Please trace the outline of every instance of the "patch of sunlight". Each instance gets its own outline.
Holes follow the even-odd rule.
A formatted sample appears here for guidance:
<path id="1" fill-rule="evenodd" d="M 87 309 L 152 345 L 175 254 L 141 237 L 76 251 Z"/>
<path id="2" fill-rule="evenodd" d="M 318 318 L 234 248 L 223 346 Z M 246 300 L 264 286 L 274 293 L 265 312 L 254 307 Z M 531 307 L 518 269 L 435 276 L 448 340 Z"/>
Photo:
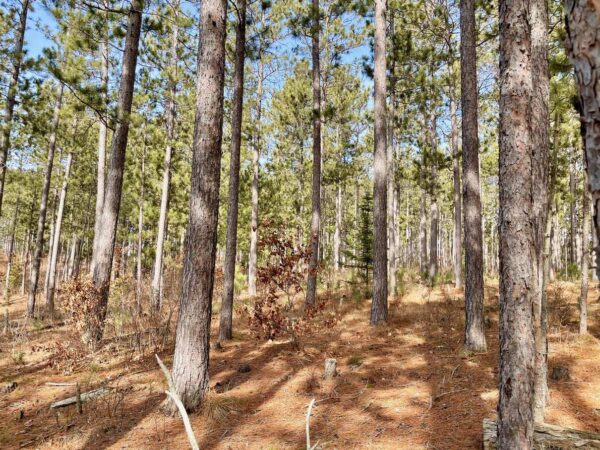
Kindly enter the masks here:
<path id="1" fill-rule="evenodd" d="M 480 394 L 480 398 L 485 401 L 497 401 L 499 393 L 498 389 L 494 389 L 487 391 Z"/>

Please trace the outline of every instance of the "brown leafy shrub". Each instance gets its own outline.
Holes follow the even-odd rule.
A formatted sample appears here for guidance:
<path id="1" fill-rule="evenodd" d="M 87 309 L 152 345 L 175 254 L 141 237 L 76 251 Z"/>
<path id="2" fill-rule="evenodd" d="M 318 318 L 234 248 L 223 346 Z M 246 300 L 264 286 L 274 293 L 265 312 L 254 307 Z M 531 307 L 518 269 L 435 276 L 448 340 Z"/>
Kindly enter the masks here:
<path id="1" fill-rule="evenodd" d="M 80 277 L 65 284 L 61 291 L 64 297 L 66 310 L 68 314 L 67 321 L 71 323 L 76 331 L 85 343 L 90 343 L 89 331 L 99 329 L 101 314 L 99 314 L 100 302 L 100 294 L 98 290 L 94 285 L 92 280 L 88 277 Z"/>
<path id="2" fill-rule="evenodd" d="M 263 286 L 264 293 L 256 299 L 253 308 L 248 310 L 250 328 L 259 339 L 273 339 L 279 336 L 285 335 L 290 337 L 295 347 L 300 348 L 300 337 L 310 329 L 318 328 L 314 319 L 325 311 L 326 302 L 319 302 L 315 305 L 305 307 L 303 311 L 294 309 L 293 296 L 303 291 L 302 286 L 306 277 L 306 268 L 311 253 L 306 248 L 295 245 L 294 240 L 271 222 L 265 221 L 261 227 L 264 231 L 258 245 L 267 250 L 268 256 L 266 264 L 258 269 L 258 280 Z M 331 326 L 336 320 L 335 315 L 331 315 L 320 322 L 320 325 Z M 286 303 L 282 305 L 281 298 L 285 294 Z"/>

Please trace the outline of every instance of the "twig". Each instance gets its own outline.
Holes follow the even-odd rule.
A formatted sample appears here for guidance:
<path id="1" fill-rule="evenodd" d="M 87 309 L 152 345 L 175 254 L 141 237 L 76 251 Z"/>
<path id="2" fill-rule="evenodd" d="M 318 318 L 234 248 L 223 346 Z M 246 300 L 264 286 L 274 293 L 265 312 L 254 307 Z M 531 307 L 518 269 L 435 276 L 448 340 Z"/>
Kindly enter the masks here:
<path id="1" fill-rule="evenodd" d="M 169 389 L 164 392 L 174 401 L 181 415 L 189 442 L 192 450 L 200 450 L 195 436 L 185 407 L 176 393 L 171 375 L 162 361 L 156 353 L 155 355 L 158 363 L 167 381 Z"/>
<path id="2" fill-rule="evenodd" d="M 316 449 L 317 445 L 316 443 L 315 446 L 311 447 L 310 440 L 310 417 L 312 413 L 312 409 L 315 403 L 315 398 L 313 398 L 309 404 L 308 407 L 306 417 L 306 438 L 307 450 L 312 450 Z"/>

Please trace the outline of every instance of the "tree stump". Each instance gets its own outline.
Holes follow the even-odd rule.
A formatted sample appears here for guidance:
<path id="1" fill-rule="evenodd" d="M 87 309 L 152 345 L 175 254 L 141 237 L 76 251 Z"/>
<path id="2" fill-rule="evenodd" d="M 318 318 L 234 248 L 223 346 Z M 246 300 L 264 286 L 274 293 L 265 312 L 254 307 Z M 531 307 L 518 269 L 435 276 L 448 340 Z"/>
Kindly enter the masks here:
<path id="1" fill-rule="evenodd" d="M 337 360 L 334 358 L 329 358 L 325 360 L 324 371 L 324 379 L 331 379 L 337 375 Z"/>
<path id="2" fill-rule="evenodd" d="M 563 428 L 557 426 L 545 424 L 535 424 L 534 435 L 534 450 L 561 450 L 600 449 L 600 433 L 589 432 Z M 497 450 L 497 429 L 496 421 L 488 418 L 483 419 L 483 450 Z"/>

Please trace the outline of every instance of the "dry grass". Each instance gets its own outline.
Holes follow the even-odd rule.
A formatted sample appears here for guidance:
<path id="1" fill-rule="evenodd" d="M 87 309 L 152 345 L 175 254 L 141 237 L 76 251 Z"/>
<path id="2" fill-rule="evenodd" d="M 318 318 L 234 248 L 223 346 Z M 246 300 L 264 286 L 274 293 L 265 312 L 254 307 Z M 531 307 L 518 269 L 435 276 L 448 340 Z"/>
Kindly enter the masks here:
<path id="1" fill-rule="evenodd" d="M 211 355 L 211 391 L 201 412 L 190 416 L 202 449 L 298 449 L 304 446 L 304 417 L 309 399 L 317 398 L 311 422 L 311 439 L 325 449 L 476 449 L 481 447 L 481 419 L 495 415 L 498 332 L 498 284 L 486 285 L 488 354 L 466 356 L 461 353 L 464 310 L 461 293 L 448 286 L 432 290 L 421 286 L 407 286 L 405 295 L 390 304 L 390 320 L 387 326 L 372 328 L 368 325 L 369 300 L 345 301 L 340 308 L 338 296 L 328 299 L 340 318 L 333 327 L 305 336 L 302 351 L 295 351 L 288 340 L 258 341 L 248 332 L 246 318 L 235 318 L 236 339 L 223 345 L 223 349 Z M 170 366 L 173 325 L 164 344 L 157 336 L 147 337 L 143 330 L 151 321 L 144 319 L 115 325 L 102 350 L 80 356 L 68 370 L 50 360 L 59 359 L 54 342 L 68 345 L 70 337 L 65 325 L 49 328 L 20 327 L 18 335 L 0 340 L 0 383 L 18 382 L 16 390 L 0 396 L 0 448 L 81 449 L 131 448 L 140 449 L 188 448 L 185 433 L 179 417 L 167 417 L 160 411 L 164 397 L 164 380 L 151 354 L 156 345 L 164 362 Z M 600 330 L 596 285 L 590 293 L 590 336 L 581 337 L 576 334 L 578 284 L 565 283 L 549 288 L 550 318 L 550 365 L 568 365 L 572 379 L 567 382 L 550 382 L 551 400 L 547 422 L 600 432 Z M 50 382 L 80 382 L 85 390 L 104 385 L 115 388 L 109 396 L 85 404 L 82 416 L 72 407 L 57 411 L 48 409 L 50 402 L 73 395 L 73 388 L 46 385 Z M 322 380 L 324 359 L 337 358 L 339 375 L 332 380 Z M 10 317 L 18 317 L 25 309 L 25 298 L 14 297 Z M 238 371 L 241 364 L 249 364 L 250 371 Z M 12 355 L 21 353 L 16 362 Z M 125 303 L 131 300 L 124 292 Z"/>

